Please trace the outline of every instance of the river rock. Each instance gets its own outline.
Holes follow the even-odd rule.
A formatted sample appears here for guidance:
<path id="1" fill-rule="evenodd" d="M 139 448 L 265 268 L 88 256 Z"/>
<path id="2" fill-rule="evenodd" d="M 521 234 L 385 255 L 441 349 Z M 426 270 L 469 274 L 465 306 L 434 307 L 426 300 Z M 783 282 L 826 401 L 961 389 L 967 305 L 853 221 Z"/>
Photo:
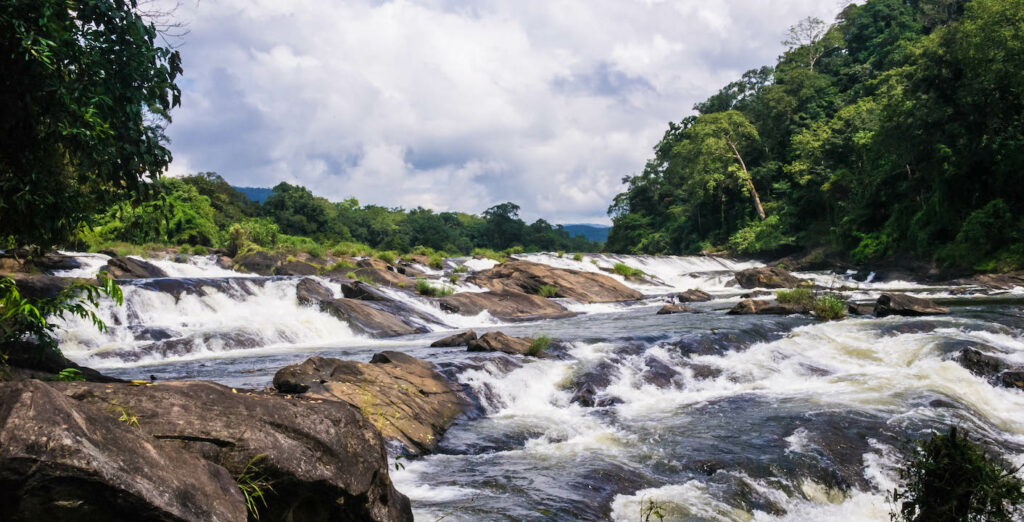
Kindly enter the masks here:
<path id="1" fill-rule="evenodd" d="M 229 257 L 225 255 L 217 255 L 215 263 L 219 268 L 226 270 L 234 270 L 234 264 L 233 260 Z"/>
<path id="2" fill-rule="evenodd" d="M 443 433 L 468 405 L 451 384 L 427 362 L 399 352 L 388 351 L 377 354 L 367 363 L 319 357 L 313 357 L 300 364 L 288 366 L 278 371 L 274 378 L 274 387 L 283 393 L 302 393 L 308 397 L 346 402 L 357 407 L 380 431 L 385 437 L 399 441 L 409 453 L 420 454 L 433 451 Z"/>
<path id="3" fill-rule="evenodd" d="M 414 288 L 416 284 L 414 280 L 390 269 L 390 264 L 389 269 L 373 268 L 359 268 L 354 272 L 357 278 L 366 278 L 376 284 L 389 287 L 404 288 Z"/>
<path id="4" fill-rule="evenodd" d="M 809 313 L 810 309 L 795 303 L 779 303 L 775 301 L 763 300 L 745 299 L 735 305 L 728 313 L 730 315 L 744 315 L 757 314 L 780 315 L 803 314 Z"/>
<path id="5" fill-rule="evenodd" d="M 956 285 L 962 285 L 979 286 L 995 290 L 1009 290 L 1018 287 L 1024 287 L 1024 271 L 1017 271 L 998 274 L 983 274 L 951 282 Z"/>
<path id="6" fill-rule="evenodd" d="M 498 351 L 511 354 L 525 355 L 529 350 L 532 340 L 513 337 L 507 335 L 499 331 L 486 333 L 468 344 L 468 351 L 474 352 L 491 351 Z"/>
<path id="7" fill-rule="evenodd" d="M 141 260 L 129 257 L 120 257 L 110 259 L 104 269 L 106 270 L 109 276 L 115 279 L 127 279 L 160 278 L 167 277 L 166 272 L 151 263 Z"/>
<path id="8" fill-rule="evenodd" d="M 332 401 L 318 401 L 232 389 L 218 384 L 200 381 L 168 381 L 145 386 L 54 383 L 70 398 L 113 412 L 114 418 L 123 410 L 138 418 L 138 429 L 169 447 L 182 449 L 224 467 L 234 476 L 242 474 L 250 463 L 272 483 L 274 491 L 267 494 L 267 507 L 259 506 L 262 520 L 412 520 L 410 505 L 406 497 L 395 490 L 388 476 L 388 464 L 384 443 L 376 429 L 353 406 Z"/>
<path id="9" fill-rule="evenodd" d="M 56 295 L 76 281 L 93 284 L 96 284 L 96 280 L 68 278 L 46 275 L 31 275 L 20 273 L 16 273 L 11 275 L 19 292 L 23 298 L 35 300 L 50 298 L 55 297 Z"/>
<path id="10" fill-rule="evenodd" d="M 847 310 L 849 315 L 856 316 L 872 315 L 874 312 L 874 303 L 860 303 L 852 301 L 847 301 Z"/>
<path id="11" fill-rule="evenodd" d="M 277 264 L 278 260 L 275 256 L 265 251 L 259 250 L 244 254 L 234 257 L 234 268 L 241 271 L 256 274 L 267 276 L 272 275 Z"/>
<path id="12" fill-rule="evenodd" d="M 275 268 L 274 269 L 274 274 L 282 276 L 306 276 L 317 275 L 319 271 L 318 267 L 309 263 L 301 261 L 292 261 L 288 262 L 285 262 Z"/>
<path id="13" fill-rule="evenodd" d="M 433 342 L 430 346 L 433 347 L 445 347 L 466 346 L 471 342 L 477 340 L 477 334 L 472 330 L 468 330 L 468 331 L 452 335 Z"/>
<path id="14" fill-rule="evenodd" d="M 439 299 L 441 310 L 462 315 L 473 316 L 485 311 L 489 312 L 492 317 L 502 321 L 525 321 L 571 317 L 577 315 L 556 302 L 536 295 L 527 294 L 517 291 L 506 290 L 502 291 L 478 292 L 465 292 L 452 294 Z"/>
<path id="15" fill-rule="evenodd" d="M 344 297 L 354 299 L 368 301 L 391 301 L 392 299 L 375 287 L 362 281 L 354 280 L 349 280 L 341 282 L 341 289 Z"/>
<path id="16" fill-rule="evenodd" d="M 681 313 L 689 312 L 693 312 L 695 310 L 688 306 L 681 304 L 666 304 L 657 311 L 657 315 L 665 315 Z"/>
<path id="17" fill-rule="evenodd" d="M 988 378 L 995 376 L 1007 368 L 1008 365 L 1000 358 L 993 355 L 986 354 L 974 348 L 967 347 L 963 349 L 954 359 L 963 367 L 976 375 Z"/>
<path id="18" fill-rule="evenodd" d="M 321 309 L 347 322 L 354 331 L 375 337 L 390 337 L 422 332 L 424 329 L 411 326 L 405 323 L 395 316 L 373 307 L 362 301 L 345 298 L 321 301 Z"/>
<path id="19" fill-rule="evenodd" d="M 676 370 L 657 357 L 651 356 L 647 356 L 644 363 L 646 367 L 642 375 L 645 381 L 659 388 L 668 388 L 674 386 L 674 380 L 681 374 Z"/>
<path id="20" fill-rule="evenodd" d="M 930 300 L 918 298 L 899 293 L 884 293 L 877 299 L 874 309 L 874 314 L 879 317 L 884 317 L 892 315 L 911 316 L 937 315 L 949 313 L 949 309 L 945 307 L 939 306 Z"/>
<path id="21" fill-rule="evenodd" d="M 678 303 L 699 302 L 704 302 L 712 300 L 712 296 L 709 294 L 699 289 L 692 289 L 677 293 L 673 296 Z"/>
<path id="22" fill-rule="evenodd" d="M 55 389 L 39 381 L 29 380 L 15 383 L 0 384 L 0 484 L 0 520 L 55 520 L 78 521 L 118 520 L 162 520 L 245 521 L 247 515 L 244 500 L 231 474 L 225 468 L 153 438 L 143 431 L 118 421 L 119 412 L 89 406 L 70 399 Z M 192 411 L 205 416 L 207 404 L 193 404 Z"/>
<path id="23" fill-rule="evenodd" d="M 525 261 L 510 261 L 496 266 L 492 269 L 474 274 L 468 278 L 469 282 L 494 291 L 512 290 L 530 294 L 537 294 L 542 286 L 549 285 L 558 287 L 558 297 L 567 297 L 583 303 L 615 302 L 640 299 L 643 294 L 628 287 L 611 277 L 601 274 L 556 268 L 546 265 Z"/>
<path id="24" fill-rule="evenodd" d="M 1000 376 L 1000 381 L 1003 386 L 1013 388 L 1024 389 L 1024 368 L 1017 368 L 1003 372 Z"/>
<path id="25" fill-rule="evenodd" d="M 787 271 L 777 266 L 775 267 L 762 267 L 746 269 L 735 273 L 735 277 L 738 285 L 745 289 L 764 288 L 795 288 L 801 286 L 805 281 L 795 277 Z"/>
<path id="26" fill-rule="evenodd" d="M 334 299 L 334 293 L 328 288 L 315 279 L 309 278 L 304 278 L 297 284 L 296 293 L 299 304 L 307 306 L 318 306 L 323 301 Z"/>
<path id="27" fill-rule="evenodd" d="M 53 252 L 31 259 L 31 263 L 42 271 L 51 272 L 57 270 L 68 270 L 80 268 L 81 264 L 75 257 Z"/>

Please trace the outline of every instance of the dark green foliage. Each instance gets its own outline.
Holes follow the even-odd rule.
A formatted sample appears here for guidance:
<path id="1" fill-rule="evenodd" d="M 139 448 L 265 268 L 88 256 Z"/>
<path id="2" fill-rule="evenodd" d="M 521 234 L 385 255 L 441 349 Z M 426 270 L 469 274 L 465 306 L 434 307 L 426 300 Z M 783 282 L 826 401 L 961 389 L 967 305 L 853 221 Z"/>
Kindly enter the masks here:
<path id="1" fill-rule="evenodd" d="M 950 427 L 948 434 L 936 434 L 916 447 L 913 455 L 898 473 L 905 486 L 893 490 L 891 499 L 894 508 L 890 518 L 894 521 L 911 522 L 1011 521 L 1024 514 L 1024 482 L 1014 474 L 1017 470 L 1010 467 L 1002 459 L 988 455 L 984 448 L 955 427 Z"/>
<path id="2" fill-rule="evenodd" d="M 536 357 L 541 356 L 549 346 L 551 339 L 547 336 L 539 336 L 531 341 L 530 345 L 526 351 L 526 355 Z"/>
<path id="3" fill-rule="evenodd" d="M 0 238 L 12 236 L 17 245 L 35 245 L 44 249 L 67 241 L 83 220 L 112 203 L 146 193 L 145 178 L 155 178 L 172 160 L 162 128 L 170 121 L 169 110 L 179 103 L 180 91 L 174 82 L 181 73 L 179 52 L 157 45 L 157 30 L 142 18 L 132 2 L 117 0 L 6 0 L 0 4 L 0 106 L 4 107 L 0 125 Z"/>
<path id="4" fill-rule="evenodd" d="M 850 252 L 854 262 L 869 263 L 893 256 L 937 257 L 947 265 L 985 269 L 1024 266 L 1024 185 L 1019 181 L 1024 162 L 1024 31 L 1024 0 L 871 0 L 846 7 L 831 27 L 810 18 L 799 23 L 786 42 L 789 47 L 775 66 L 751 71 L 696 107 L 698 114 L 671 124 L 642 173 L 626 178 L 627 191 L 617 196 L 608 211 L 615 222 L 606 247 L 609 251 L 640 253 L 693 253 L 723 245 L 738 253 L 769 252 L 788 245 Z M 751 204 L 754 191 L 761 196 L 767 220 L 762 220 Z"/>
<path id="5" fill-rule="evenodd" d="M 809 308 L 814 305 L 815 299 L 813 293 L 810 289 L 804 288 L 794 288 L 796 289 L 784 290 L 780 290 L 776 292 L 776 299 L 779 303 L 790 304 L 796 304 L 806 306 Z"/>
<path id="6" fill-rule="evenodd" d="M 847 316 L 847 306 L 844 300 L 838 296 L 832 295 L 823 295 L 814 299 L 812 309 L 815 315 L 819 318 L 828 321 L 841 319 Z"/>
<path id="7" fill-rule="evenodd" d="M 452 287 L 445 285 L 438 287 L 433 286 L 426 280 L 420 277 L 416 282 L 416 289 L 418 294 L 430 297 L 443 297 L 451 294 L 455 291 Z"/>

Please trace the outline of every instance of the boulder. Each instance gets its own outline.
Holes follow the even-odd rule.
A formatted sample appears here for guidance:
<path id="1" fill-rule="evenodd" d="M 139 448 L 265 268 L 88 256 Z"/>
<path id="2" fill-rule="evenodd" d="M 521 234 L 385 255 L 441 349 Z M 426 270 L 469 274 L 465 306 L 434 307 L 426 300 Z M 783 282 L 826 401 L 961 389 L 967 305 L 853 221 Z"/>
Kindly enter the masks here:
<path id="1" fill-rule="evenodd" d="M 1016 368 L 1003 372 L 1000 376 L 1000 382 L 1004 387 L 1013 388 L 1024 389 L 1024 368 Z"/>
<path id="2" fill-rule="evenodd" d="M 674 386 L 674 381 L 680 374 L 679 372 L 657 357 L 651 356 L 647 356 L 644 363 L 646 368 L 641 375 L 646 382 L 660 388 L 668 388 Z"/>
<path id="3" fill-rule="evenodd" d="M 728 313 L 730 315 L 744 315 L 757 314 L 780 315 L 803 314 L 809 313 L 810 309 L 804 306 L 794 303 L 779 303 L 775 301 L 764 300 L 744 299 L 735 305 Z"/>
<path id="4" fill-rule="evenodd" d="M 81 264 L 75 257 L 53 252 L 31 259 L 32 264 L 41 270 L 48 272 L 59 270 L 68 270 L 80 268 Z"/>
<path id="5" fill-rule="evenodd" d="M 308 276 L 317 275 L 320 268 L 312 264 L 301 261 L 291 261 L 283 263 L 275 268 L 274 269 L 274 274 L 282 276 Z"/>
<path id="6" fill-rule="evenodd" d="M 386 351 L 375 355 L 368 363 L 319 357 L 312 357 L 302 363 L 281 368 L 274 377 L 274 385 L 277 390 L 288 393 L 301 393 L 308 397 L 333 401 L 342 401 L 356 406 L 371 423 L 386 437 L 400 442 L 409 453 L 420 454 L 432 451 L 447 428 L 468 407 L 468 403 L 458 394 L 456 389 L 429 363 L 400 352 Z"/>
<path id="7" fill-rule="evenodd" d="M 430 346 L 433 347 L 445 347 L 468 346 L 469 343 L 477 339 L 477 334 L 472 330 L 468 330 L 468 331 L 452 335 L 433 342 Z"/>
<path id="8" fill-rule="evenodd" d="M 963 367 L 976 375 L 987 378 L 993 377 L 1009 367 L 1002 359 L 993 355 L 986 354 L 974 348 L 967 347 L 960 351 L 954 359 Z"/>
<path id="9" fill-rule="evenodd" d="M 231 474 L 225 468 L 154 438 L 142 430 L 118 421 L 120 411 L 80 404 L 40 381 L 28 380 L 15 383 L 0 384 L 0 484 L 0 520 L 56 520 L 79 521 L 112 520 L 174 520 L 245 521 L 247 516 L 244 499 Z M 206 404 L 195 404 L 192 410 L 204 416 Z"/>
<path id="10" fill-rule="evenodd" d="M 996 290 L 1009 290 L 1018 287 L 1024 287 L 1024 271 L 1017 271 L 998 274 L 984 274 L 953 281 L 952 283 L 958 285 L 980 286 L 986 288 Z"/>
<path id="11" fill-rule="evenodd" d="M 859 303 L 852 301 L 847 301 L 847 310 L 849 315 L 856 316 L 872 315 L 874 312 L 874 303 Z"/>
<path id="12" fill-rule="evenodd" d="M 167 277 L 166 272 L 151 263 L 130 257 L 119 257 L 110 259 L 104 270 L 106 270 L 109 276 L 115 279 L 127 279 L 160 278 Z"/>
<path id="13" fill-rule="evenodd" d="M 795 288 L 803 285 L 805 281 L 795 277 L 787 271 L 777 266 L 775 267 L 762 267 L 746 269 L 735 273 L 735 277 L 738 285 L 745 289 L 762 288 Z"/>
<path id="14" fill-rule="evenodd" d="M 389 337 L 419 333 L 425 329 L 411 326 L 405 323 L 393 315 L 373 307 L 362 301 L 345 298 L 322 301 L 320 305 L 321 309 L 347 322 L 354 331 L 374 337 Z"/>
<path id="15" fill-rule="evenodd" d="M 394 267 L 382 260 L 375 258 L 365 258 L 357 261 L 356 266 L 360 268 L 369 268 L 381 270 L 394 271 Z"/>
<path id="16" fill-rule="evenodd" d="M 259 250 L 244 254 L 234 257 L 234 269 L 245 272 L 267 276 L 272 275 L 278 261 L 276 257 L 266 251 Z"/>
<path id="17" fill-rule="evenodd" d="M 322 301 L 330 300 L 334 298 L 334 293 L 328 288 L 316 280 L 309 278 L 304 278 L 296 285 L 296 293 L 299 304 L 307 306 L 319 306 Z"/>
<path id="18" fill-rule="evenodd" d="M 709 294 L 699 289 L 692 289 L 677 293 L 673 296 L 678 303 L 699 302 L 704 302 L 712 300 L 712 296 Z"/>
<path id="19" fill-rule="evenodd" d="M 216 266 L 222 269 L 229 270 L 233 270 L 234 266 L 233 260 L 229 257 L 224 255 L 218 255 L 216 259 Z"/>
<path id="20" fill-rule="evenodd" d="M 224 467 L 235 477 L 248 469 L 266 477 L 272 484 L 274 492 L 266 492 L 267 507 L 259 506 L 261 520 L 412 520 L 410 504 L 407 498 L 395 490 L 389 478 L 385 445 L 378 432 L 355 407 L 334 401 L 318 401 L 237 390 L 213 383 L 200 381 L 168 381 L 145 386 L 54 383 L 67 397 L 114 413 L 115 417 L 125 411 L 137 419 L 137 430 L 163 443 L 166 448 L 183 450 Z M 192 468 L 182 467 L 190 476 Z M 205 520 L 199 516 L 188 520 Z"/>
<path id="21" fill-rule="evenodd" d="M 503 291 L 477 292 L 465 292 L 452 294 L 439 299 L 441 310 L 462 315 L 473 316 L 486 311 L 493 317 L 502 321 L 525 321 L 571 317 L 577 315 L 556 302 L 536 295 L 532 295 L 517 291 L 507 290 Z"/>
<path id="22" fill-rule="evenodd" d="M 657 311 L 657 315 L 665 315 L 681 313 L 690 312 L 695 311 L 691 307 L 681 304 L 666 304 Z"/>
<path id="23" fill-rule="evenodd" d="M 474 274 L 468 278 L 469 282 L 493 291 L 517 291 L 529 294 L 537 294 L 542 286 L 549 285 L 557 287 L 558 291 L 557 296 L 571 298 L 582 303 L 611 302 L 624 301 L 640 299 L 643 294 L 628 287 L 611 277 L 602 274 L 557 268 L 532 262 L 515 260 L 503 263 L 488 270 Z"/>
<path id="24" fill-rule="evenodd" d="M 474 352 L 491 351 L 498 351 L 511 354 L 525 355 L 529 350 L 532 340 L 513 337 L 507 335 L 499 331 L 486 333 L 468 344 L 468 351 Z"/>
<path id="25" fill-rule="evenodd" d="M 86 279 L 63 278 L 55 276 L 43 275 L 30 275 L 18 273 L 12 275 L 18 290 L 22 297 L 35 300 L 55 297 L 61 291 L 69 286 L 76 281 L 93 284 L 96 284 L 96 280 Z"/>
<path id="26" fill-rule="evenodd" d="M 376 284 L 389 287 L 406 288 L 415 288 L 416 281 L 390 269 L 390 264 L 389 269 L 373 268 L 359 268 L 354 272 L 357 278 L 366 278 Z M 367 260 L 362 260 L 361 263 Z"/>
<path id="27" fill-rule="evenodd" d="M 892 315 L 909 316 L 919 316 L 949 314 L 949 309 L 938 305 L 930 300 L 918 298 L 899 293 L 884 293 L 877 299 L 874 309 L 874 315 L 880 317 L 884 317 Z"/>
<path id="28" fill-rule="evenodd" d="M 354 280 L 346 280 L 341 283 L 341 288 L 343 295 L 347 298 L 368 301 L 391 301 L 392 299 L 378 289 L 371 285 L 362 281 Z"/>

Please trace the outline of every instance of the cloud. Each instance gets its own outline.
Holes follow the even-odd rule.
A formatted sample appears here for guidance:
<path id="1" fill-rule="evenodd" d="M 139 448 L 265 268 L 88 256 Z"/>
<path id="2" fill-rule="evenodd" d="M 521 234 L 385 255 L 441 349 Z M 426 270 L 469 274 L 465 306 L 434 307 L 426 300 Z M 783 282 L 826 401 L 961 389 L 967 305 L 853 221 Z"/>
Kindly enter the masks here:
<path id="1" fill-rule="evenodd" d="M 280 181 L 299 183 L 334 201 L 356 196 L 362 203 L 478 212 L 504 200 L 519 203 L 527 220 L 543 217 L 553 222 L 606 222 L 605 209 L 621 187 L 621 177 L 640 171 L 669 122 L 688 114 L 692 105 L 751 68 L 775 62 L 785 29 L 807 15 L 830 19 L 839 7 L 815 0 L 646 1 L 602 0 L 380 1 L 222 0 L 184 5 L 176 14 L 191 27 L 181 48 L 184 63 L 183 102 L 168 130 L 175 159 L 172 172 L 216 171 L 237 186 L 271 186 Z"/>

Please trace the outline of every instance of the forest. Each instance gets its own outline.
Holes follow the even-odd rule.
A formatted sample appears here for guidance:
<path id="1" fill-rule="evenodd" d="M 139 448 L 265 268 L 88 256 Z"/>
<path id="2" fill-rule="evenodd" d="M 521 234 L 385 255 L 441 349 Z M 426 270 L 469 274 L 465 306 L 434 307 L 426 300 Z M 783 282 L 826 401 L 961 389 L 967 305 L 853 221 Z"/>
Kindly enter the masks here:
<path id="1" fill-rule="evenodd" d="M 641 173 L 625 177 L 626 191 L 616 196 L 608 211 L 614 223 L 606 248 L 614 252 L 645 254 L 682 254 L 726 251 L 737 254 L 815 253 L 843 258 L 860 265 L 898 258 L 914 258 L 957 269 L 1010 270 L 1024 266 L 1024 187 L 1020 170 L 1024 165 L 1024 0 L 870 0 L 845 7 L 832 25 L 811 17 L 792 27 L 784 43 L 788 48 L 775 65 L 750 70 L 692 109 L 697 113 L 670 124 Z"/>
<path id="2" fill-rule="evenodd" d="M 527 225 L 518 215 L 520 207 L 510 201 L 488 208 L 482 216 L 453 212 L 437 212 L 422 208 L 408 210 L 372 205 L 361 205 L 355 198 L 333 203 L 303 187 L 281 182 L 262 203 L 254 202 L 215 173 L 205 172 L 179 178 L 161 177 L 148 186 L 150 194 L 144 199 L 118 202 L 95 214 L 76 233 L 69 246 L 93 251 L 122 248 L 128 245 L 181 246 L 199 254 L 214 248 L 223 248 L 233 255 L 246 246 L 273 250 L 279 248 L 304 251 L 319 258 L 328 249 L 355 255 L 364 255 L 376 251 L 458 254 L 536 251 L 595 251 L 601 247 L 580 236 L 570 237 L 569 232 L 542 219 Z"/>

